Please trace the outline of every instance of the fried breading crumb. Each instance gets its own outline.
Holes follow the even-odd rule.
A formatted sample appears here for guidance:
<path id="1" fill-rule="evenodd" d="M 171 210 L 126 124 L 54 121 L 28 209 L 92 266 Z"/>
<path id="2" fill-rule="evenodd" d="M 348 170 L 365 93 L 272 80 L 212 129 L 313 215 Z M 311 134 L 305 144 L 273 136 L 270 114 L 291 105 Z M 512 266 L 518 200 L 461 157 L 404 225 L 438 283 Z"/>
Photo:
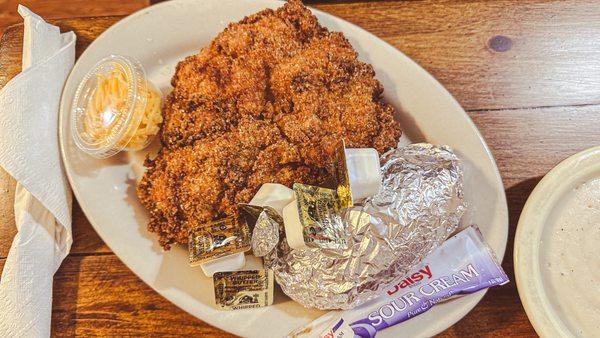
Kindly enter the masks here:
<path id="1" fill-rule="evenodd" d="M 162 149 L 154 160 L 146 160 L 147 171 L 138 186 L 138 196 L 150 214 L 149 230 L 158 234 L 160 243 L 166 250 L 175 242 L 186 243 L 189 229 L 229 215 L 236 215 L 237 203 L 248 202 L 263 183 L 275 182 L 290 186 L 295 182 L 320 185 L 328 179 L 332 154 L 339 139 L 345 139 L 348 147 L 374 147 L 381 153 L 395 146 L 401 133 L 399 125 L 393 120 L 394 109 L 382 99 L 382 85 L 376 80 L 371 66 L 357 60 L 357 55 L 348 41 L 341 33 L 330 32 L 319 25 L 315 16 L 298 0 L 292 0 L 277 10 L 267 9 L 230 25 L 213 40 L 210 45 L 179 63 L 172 81 L 174 89 L 167 99 L 163 113 L 164 121 L 161 133 Z"/>

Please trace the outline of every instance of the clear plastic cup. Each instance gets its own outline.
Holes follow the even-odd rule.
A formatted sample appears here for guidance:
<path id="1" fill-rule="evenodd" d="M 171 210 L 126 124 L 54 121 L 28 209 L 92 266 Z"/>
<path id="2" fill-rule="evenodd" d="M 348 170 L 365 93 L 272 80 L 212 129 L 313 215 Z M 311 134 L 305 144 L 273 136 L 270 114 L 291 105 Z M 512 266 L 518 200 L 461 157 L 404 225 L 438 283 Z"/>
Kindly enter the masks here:
<path id="1" fill-rule="evenodd" d="M 96 158 L 106 158 L 114 155 L 123 150 L 140 150 L 146 147 L 158 132 L 162 117 L 160 113 L 162 98 L 160 91 L 147 80 L 145 71 L 140 62 L 133 58 L 119 55 L 110 55 L 97 63 L 85 76 L 78 87 L 73 100 L 71 111 L 71 129 L 75 144 L 84 152 Z"/>

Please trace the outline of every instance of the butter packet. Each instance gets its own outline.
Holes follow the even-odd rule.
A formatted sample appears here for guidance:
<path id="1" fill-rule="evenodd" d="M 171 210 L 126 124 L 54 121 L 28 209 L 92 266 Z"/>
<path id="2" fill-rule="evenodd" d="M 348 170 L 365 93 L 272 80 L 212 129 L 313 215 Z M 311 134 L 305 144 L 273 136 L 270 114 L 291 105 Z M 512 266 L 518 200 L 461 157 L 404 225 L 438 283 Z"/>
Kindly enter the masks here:
<path id="1" fill-rule="evenodd" d="M 268 269 L 260 269 L 256 270 L 249 270 L 237 271 L 219 272 L 215 273 L 213 277 L 215 300 L 217 307 L 222 310 L 234 310 L 250 308 L 255 308 L 267 306 L 273 304 L 274 288 L 274 282 L 273 271 Z"/>
<path id="2" fill-rule="evenodd" d="M 336 146 L 333 158 L 332 170 L 334 181 L 334 185 L 338 195 L 342 209 L 349 208 L 355 204 L 364 201 L 365 199 L 377 194 L 381 190 L 382 181 L 381 170 L 378 151 L 373 148 L 346 148 L 344 140 L 341 140 Z"/>
<path id="3" fill-rule="evenodd" d="M 349 208 L 353 206 L 353 197 L 351 189 L 349 172 L 347 164 L 346 153 L 346 149 L 344 140 L 341 140 L 336 147 L 334 155 L 333 170 L 337 194 L 341 209 Z"/>
<path id="4" fill-rule="evenodd" d="M 298 211 L 298 215 L 302 228 L 304 242 L 309 246 L 313 246 L 331 249 L 342 249 L 346 247 L 349 233 L 340 215 L 342 207 L 336 190 L 296 183 L 293 187 L 295 194 Z"/>
<path id="5" fill-rule="evenodd" d="M 244 252 L 250 250 L 250 232 L 248 226 L 245 222 L 237 223 L 233 217 L 228 217 L 214 222 L 204 226 L 198 227 L 190 231 L 188 243 L 189 257 L 190 266 L 197 266 L 205 262 L 236 253 Z"/>

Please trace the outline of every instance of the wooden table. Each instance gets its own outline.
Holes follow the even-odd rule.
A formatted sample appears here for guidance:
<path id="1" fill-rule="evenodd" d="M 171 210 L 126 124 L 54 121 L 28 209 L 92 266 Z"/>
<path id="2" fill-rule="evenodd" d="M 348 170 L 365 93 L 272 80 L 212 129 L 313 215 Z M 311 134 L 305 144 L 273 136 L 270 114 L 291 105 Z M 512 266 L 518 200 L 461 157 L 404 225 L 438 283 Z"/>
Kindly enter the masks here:
<path id="1" fill-rule="evenodd" d="M 600 4 L 593 1 L 441 1 L 312 1 L 310 5 L 359 25 L 397 47 L 435 76 L 457 99 L 467 111 L 486 139 L 498 163 L 506 189 L 510 218 L 509 242 L 503 264 L 513 283 L 492 289 L 472 312 L 440 336 L 446 337 L 457 336 L 536 336 L 519 301 L 514 279 L 512 249 L 516 224 L 527 197 L 543 175 L 565 157 L 600 143 Z M 204 335 L 227 336 L 229 335 L 192 317 L 161 297 L 126 268 L 97 235 L 75 203 L 73 224 L 74 242 L 71 252 L 55 276 L 52 332 L 56 336 L 91 335 Z M 12 207 L 15 182 L 4 172 L 0 172 L 0 265 L 3 265 L 15 231 Z M 8 28 L 0 43 L 0 87 L 20 71 L 21 26 Z M 100 33 L 121 17 L 95 17 L 54 21 L 64 30 L 74 30 L 78 36 L 78 55 Z"/>
<path id="2" fill-rule="evenodd" d="M 119 0 L 96 0 L 92 1 L 86 0 L 0 0 L 0 35 L 4 32 L 5 28 L 13 24 L 19 23 L 23 20 L 17 12 L 17 6 L 20 4 L 26 6 L 37 14 L 46 19 L 63 18 L 115 15 L 126 15 L 150 5 L 151 0 L 129 0 L 125 1 Z"/>

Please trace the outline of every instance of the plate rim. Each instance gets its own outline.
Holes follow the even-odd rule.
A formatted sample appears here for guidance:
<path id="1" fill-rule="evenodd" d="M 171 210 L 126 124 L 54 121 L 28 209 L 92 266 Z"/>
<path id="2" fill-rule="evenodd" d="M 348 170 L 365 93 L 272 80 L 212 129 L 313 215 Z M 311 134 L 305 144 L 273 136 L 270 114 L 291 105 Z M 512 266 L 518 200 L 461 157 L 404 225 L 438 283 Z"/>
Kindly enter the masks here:
<path id="1" fill-rule="evenodd" d="M 529 196 L 520 215 L 514 239 L 513 259 L 515 276 L 519 297 L 530 322 L 539 336 L 571 336 L 571 332 L 561 325 L 562 321 L 548 311 L 548 306 L 543 304 L 545 292 L 541 286 L 541 275 L 539 267 L 539 256 L 532 257 L 531 253 L 539 254 L 539 244 L 537 240 L 541 235 L 544 227 L 544 222 L 551 210 L 540 208 L 540 204 L 545 200 L 555 202 L 563 195 L 558 193 L 552 194 L 549 190 L 551 185 L 558 183 L 558 187 L 552 187 L 554 191 L 560 192 L 589 172 L 576 172 L 564 181 L 564 173 L 568 171 L 573 173 L 572 169 L 583 159 L 591 158 L 600 160 L 600 146 L 595 146 L 581 151 L 570 156 L 563 160 L 549 171 L 540 181 Z M 600 169 L 600 161 L 590 170 Z M 535 286 L 530 285 L 533 281 Z"/>
<path id="2" fill-rule="evenodd" d="M 478 138 L 486 155 L 486 160 L 492 161 L 493 179 L 496 186 L 494 190 L 499 194 L 500 199 L 497 206 L 500 213 L 498 222 L 503 224 L 503 228 L 501 252 L 496 252 L 497 256 L 502 263 L 506 254 L 508 239 L 509 225 L 508 208 L 505 189 L 500 172 L 495 159 L 486 141 L 473 121 L 461 105 L 447 89 L 431 74 L 416 62 L 401 51 L 383 39 L 361 27 L 344 19 L 312 7 L 306 6 L 314 14 L 325 16 L 338 20 L 358 31 L 376 38 L 384 48 L 401 56 L 414 67 L 419 69 L 421 73 L 439 89 L 439 94 L 444 96 L 454 105 L 459 108 L 464 116 L 469 128 Z M 476 307 L 487 292 L 486 288 L 475 293 L 461 297 L 464 302 L 471 301 L 467 304 L 463 305 L 453 318 L 446 315 L 437 321 L 435 329 L 428 328 L 428 334 L 435 335 L 447 329 L 459 321 Z M 77 59 L 74 66 L 86 55 L 89 49 L 96 41 L 119 27 L 142 16 L 165 7 L 187 2 L 192 3 L 196 0 L 173 0 L 155 4 L 137 11 L 117 21 L 94 39 Z M 213 326 L 228 332 L 233 332 L 227 327 L 207 318 L 200 318 L 164 295 L 151 284 L 147 282 L 118 255 L 114 251 L 99 228 L 92 219 L 88 218 L 85 205 L 79 204 L 83 212 L 98 235 L 120 261 L 133 273 L 162 297 L 193 316 Z M 61 96 L 59 112 L 59 145 L 61 156 L 67 177 L 73 188 L 73 174 L 66 164 L 67 158 L 62 125 L 63 119 L 68 117 L 60 113 L 64 104 L 66 83 L 71 79 L 71 72 L 65 82 Z M 275 2 L 282 6 L 286 1 L 280 0 L 261 0 L 268 2 Z M 71 188 L 75 197 L 79 202 L 80 194 L 76 189 Z"/>

